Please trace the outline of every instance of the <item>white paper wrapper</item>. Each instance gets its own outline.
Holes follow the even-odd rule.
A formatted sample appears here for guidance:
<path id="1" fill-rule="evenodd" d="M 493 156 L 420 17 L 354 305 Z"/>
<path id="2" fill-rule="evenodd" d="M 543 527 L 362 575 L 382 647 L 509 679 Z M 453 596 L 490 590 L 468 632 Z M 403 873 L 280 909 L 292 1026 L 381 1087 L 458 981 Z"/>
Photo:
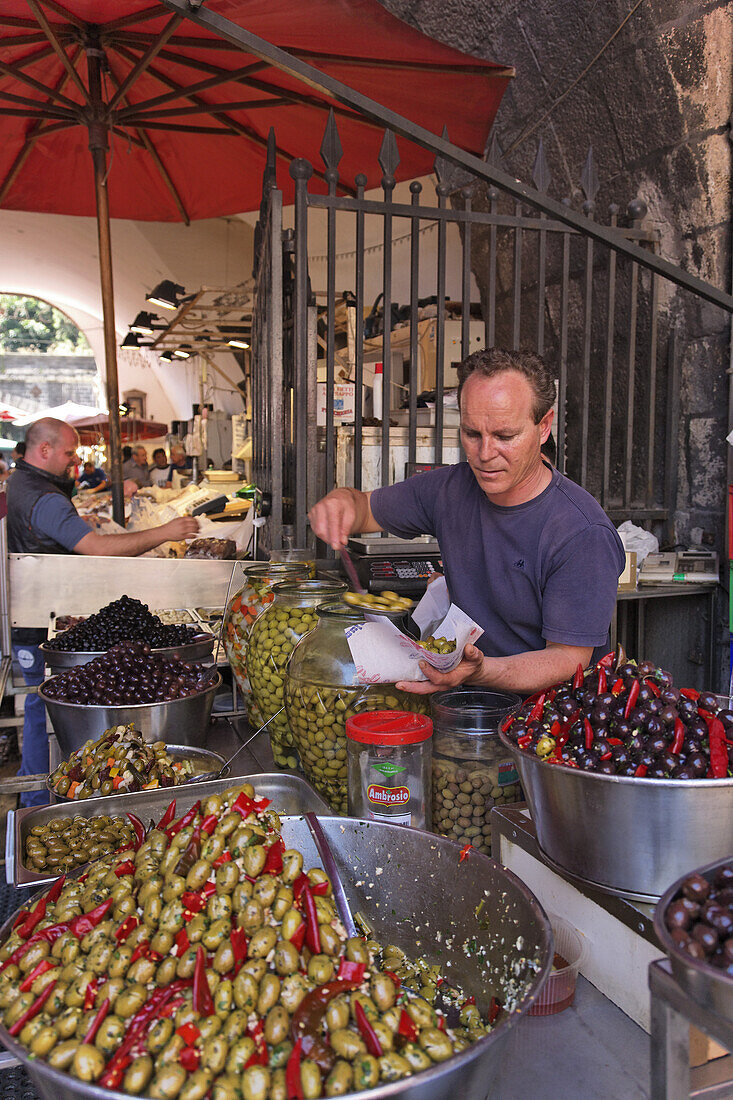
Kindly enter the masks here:
<path id="1" fill-rule="evenodd" d="M 475 642 L 484 631 L 456 605 L 450 604 L 445 579 L 441 578 L 429 585 L 426 593 L 411 616 L 421 630 L 421 639 L 431 635 L 457 641 L 455 651 L 445 654 L 429 653 L 382 616 L 366 616 L 366 621 L 349 627 L 345 632 L 360 683 L 392 683 L 398 681 L 423 681 L 427 679 L 418 664 L 423 659 L 442 672 L 451 671 L 460 661 L 466 644 Z"/>

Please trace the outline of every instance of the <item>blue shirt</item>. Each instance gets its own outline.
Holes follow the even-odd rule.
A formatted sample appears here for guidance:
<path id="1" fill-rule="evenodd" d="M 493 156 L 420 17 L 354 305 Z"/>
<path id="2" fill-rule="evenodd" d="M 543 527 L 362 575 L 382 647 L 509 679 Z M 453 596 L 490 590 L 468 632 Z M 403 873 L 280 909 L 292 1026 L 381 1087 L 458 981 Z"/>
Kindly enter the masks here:
<path id="1" fill-rule="evenodd" d="M 84 487 L 92 489 L 96 488 L 106 480 L 106 476 L 104 472 L 101 468 L 96 468 L 90 473 L 83 473 L 79 480 L 80 487 Z"/>
<path id="2" fill-rule="evenodd" d="M 71 553 L 76 546 L 92 529 L 78 514 L 72 503 L 57 493 L 49 493 L 42 496 L 34 506 L 31 515 L 31 525 L 36 532 L 56 541 Z"/>
<path id="3" fill-rule="evenodd" d="M 450 599 L 485 629 L 476 645 L 488 656 L 505 656 L 544 649 L 546 642 L 593 647 L 605 645 L 615 603 L 618 579 L 626 559 L 618 533 L 593 497 L 553 468 L 551 484 L 536 498 L 511 508 L 492 503 L 480 487 L 466 462 L 411 477 L 404 482 L 372 491 L 370 500 L 372 512 L 379 526 L 402 538 L 431 533 L 439 540 Z"/>

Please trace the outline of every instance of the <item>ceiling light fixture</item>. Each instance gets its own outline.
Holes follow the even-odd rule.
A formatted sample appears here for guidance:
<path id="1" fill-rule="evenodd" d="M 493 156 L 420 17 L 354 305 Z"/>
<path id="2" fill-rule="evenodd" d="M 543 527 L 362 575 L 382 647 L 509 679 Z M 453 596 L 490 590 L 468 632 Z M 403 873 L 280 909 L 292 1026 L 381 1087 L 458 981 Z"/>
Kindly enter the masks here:
<path id="1" fill-rule="evenodd" d="M 152 335 L 156 328 L 164 329 L 164 325 L 155 325 L 154 322 L 159 320 L 158 316 L 141 310 L 129 327 L 130 332 L 145 335 Z"/>
<path id="2" fill-rule="evenodd" d="M 184 287 L 169 280 L 162 280 L 146 297 L 146 301 L 165 309 L 172 310 L 176 310 L 180 304 L 180 300 L 185 294 L 185 289 Z"/>
<path id="3" fill-rule="evenodd" d="M 138 349 L 141 345 L 140 337 L 133 333 L 129 332 L 120 346 L 124 349 Z"/>
<path id="4" fill-rule="evenodd" d="M 187 344 L 182 345 L 173 352 L 173 355 L 178 358 L 185 359 L 189 358 L 191 353 L 191 345 Z"/>
<path id="5" fill-rule="evenodd" d="M 160 354 L 160 360 L 167 362 L 171 362 L 173 360 L 174 352 L 171 350 L 166 350 Z"/>
<path id="6" fill-rule="evenodd" d="M 228 339 L 228 345 L 234 348 L 241 349 L 249 349 L 250 345 L 248 342 L 241 338 L 233 338 Z"/>

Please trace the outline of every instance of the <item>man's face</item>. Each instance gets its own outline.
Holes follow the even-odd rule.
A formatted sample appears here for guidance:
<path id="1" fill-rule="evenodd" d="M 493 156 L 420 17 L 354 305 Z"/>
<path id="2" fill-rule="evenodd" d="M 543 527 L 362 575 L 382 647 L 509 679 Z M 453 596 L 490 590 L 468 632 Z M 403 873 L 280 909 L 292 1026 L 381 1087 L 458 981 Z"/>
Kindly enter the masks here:
<path id="1" fill-rule="evenodd" d="M 66 476 L 69 468 L 78 461 L 77 451 L 78 439 L 76 432 L 69 428 L 61 433 L 56 443 L 45 442 L 41 444 L 40 451 L 43 460 L 44 468 L 54 475 L 61 477 Z"/>
<path id="2" fill-rule="evenodd" d="M 147 465 L 147 454 L 144 448 L 138 448 L 133 452 L 133 456 L 136 463 L 141 467 Z"/>
<path id="3" fill-rule="evenodd" d="M 93 473 L 95 468 L 93 462 L 84 462 L 84 473 L 89 474 Z"/>
<path id="4" fill-rule="evenodd" d="M 165 468 L 168 464 L 165 454 L 160 452 L 155 454 L 154 458 L 155 462 L 157 468 L 161 469 Z"/>
<path id="5" fill-rule="evenodd" d="M 480 487 L 493 502 L 500 505 L 513 506 L 531 497 L 524 494 L 533 486 L 541 468 L 541 446 L 549 435 L 553 417 L 552 409 L 536 425 L 533 414 L 534 393 L 528 380 L 516 370 L 506 370 L 488 378 L 477 375 L 470 376 L 464 385 L 461 395 L 461 440 L 469 464 Z"/>

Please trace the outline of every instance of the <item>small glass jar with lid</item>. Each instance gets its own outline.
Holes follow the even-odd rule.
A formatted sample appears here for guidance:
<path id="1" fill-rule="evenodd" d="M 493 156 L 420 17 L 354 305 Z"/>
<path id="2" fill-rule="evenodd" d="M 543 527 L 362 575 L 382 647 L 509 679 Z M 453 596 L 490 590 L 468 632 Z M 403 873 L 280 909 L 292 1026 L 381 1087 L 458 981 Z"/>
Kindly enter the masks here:
<path id="1" fill-rule="evenodd" d="M 431 752 L 432 722 L 427 716 L 401 711 L 369 711 L 349 717 L 346 724 L 348 759 L 349 814 L 356 817 L 429 830 L 431 819 Z"/>
<path id="2" fill-rule="evenodd" d="M 498 727 L 507 713 L 521 702 L 520 696 L 478 689 L 460 688 L 430 695 L 433 722 L 432 783 L 432 831 L 491 854 L 490 812 L 494 805 L 515 802 L 521 800 L 521 789 L 514 761 L 501 744 L 498 734 Z"/>
<path id="3" fill-rule="evenodd" d="M 244 570 L 245 584 L 233 597 L 225 610 L 222 632 L 226 654 L 243 699 L 243 704 L 252 722 L 257 722 L 258 715 L 253 712 L 251 692 L 246 670 L 247 645 L 250 631 L 258 615 L 273 601 L 272 588 L 280 581 L 306 579 L 308 572 L 307 566 L 300 563 L 262 563 L 247 565 Z"/>
<path id="4" fill-rule="evenodd" d="M 316 608 L 317 624 L 294 648 L 287 670 L 285 693 L 288 722 L 306 777 L 337 813 L 347 814 L 348 805 L 348 784 L 346 720 L 357 712 L 376 710 L 400 710 L 429 714 L 429 705 L 425 696 L 399 691 L 391 683 L 360 684 L 345 633 L 350 626 L 365 620 L 358 609 L 343 603 L 328 603 Z"/>
<path id="5" fill-rule="evenodd" d="M 346 589 L 346 583 L 337 581 L 297 580 L 280 582 L 272 588 L 273 600 L 256 619 L 249 634 L 247 656 L 247 672 L 255 704 L 263 723 L 269 720 L 268 731 L 275 762 L 278 767 L 294 769 L 298 766 L 297 752 L 289 726 L 287 716 L 283 710 L 285 698 L 284 685 L 286 668 L 295 645 L 315 626 L 317 620 L 316 609 L 319 604 L 337 599 Z"/>

